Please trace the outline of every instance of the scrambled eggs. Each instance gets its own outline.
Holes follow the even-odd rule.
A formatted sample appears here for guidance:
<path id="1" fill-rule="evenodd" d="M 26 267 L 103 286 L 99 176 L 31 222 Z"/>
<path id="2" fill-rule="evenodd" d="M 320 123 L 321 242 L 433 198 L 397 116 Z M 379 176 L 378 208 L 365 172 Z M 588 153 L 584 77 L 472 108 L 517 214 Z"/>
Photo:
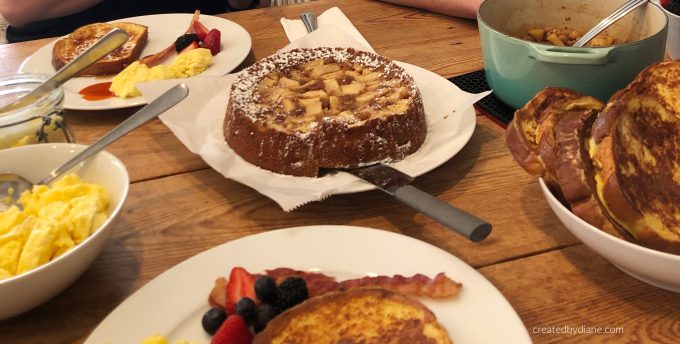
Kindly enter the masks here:
<path id="1" fill-rule="evenodd" d="M 14 206 L 0 213 L 0 280 L 20 274 L 35 268 L 66 252 L 89 237 L 91 233 L 102 225 L 107 218 L 108 198 L 106 189 L 99 185 L 83 183 L 77 175 L 69 173 L 49 186 L 36 184 L 31 191 L 24 191 L 18 201 L 24 207 L 23 211 Z"/>
<path id="2" fill-rule="evenodd" d="M 158 334 L 156 334 L 144 340 L 141 344 L 169 344 L 168 340 Z M 198 342 L 190 342 L 190 343 L 185 340 L 181 340 L 176 342 L 176 344 L 198 344 Z"/>
<path id="3" fill-rule="evenodd" d="M 171 65 L 158 65 L 151 68 L 136 61 L 131 64 L 113 78 L 112 83 L 109 90 L 117 96 L 122 98 L 140 96 L 141 92 L 136 88 L 136 84 L 140 82 L 179 78 L 184 78 L 196 75 L 202 72 L 209 66 L 212 61 L 212 52 L 208 49 L 202 48 L 198 48 L 183 53 L 177 56 L 174 60 Z"/>

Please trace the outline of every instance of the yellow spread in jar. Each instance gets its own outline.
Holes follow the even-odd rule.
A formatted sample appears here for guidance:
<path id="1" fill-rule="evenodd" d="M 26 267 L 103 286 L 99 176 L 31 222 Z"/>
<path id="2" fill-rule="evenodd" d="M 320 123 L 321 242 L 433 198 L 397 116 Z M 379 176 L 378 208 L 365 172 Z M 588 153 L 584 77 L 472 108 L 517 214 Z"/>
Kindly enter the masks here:
<path id="1" fill-rule="evenodd" d="M 29 271 L 65 253 L 86 239 L 108 219 L 107 209 L 109 202 L 106 188 L 102 186 L 83 182 L 76 174 L 70 173 L 55 182 L 51 186 L 37 185 L 31 190 L 24 191 L 18 200 L 24 209 L 13 206 L 0 214 L 0 280 Z"/>

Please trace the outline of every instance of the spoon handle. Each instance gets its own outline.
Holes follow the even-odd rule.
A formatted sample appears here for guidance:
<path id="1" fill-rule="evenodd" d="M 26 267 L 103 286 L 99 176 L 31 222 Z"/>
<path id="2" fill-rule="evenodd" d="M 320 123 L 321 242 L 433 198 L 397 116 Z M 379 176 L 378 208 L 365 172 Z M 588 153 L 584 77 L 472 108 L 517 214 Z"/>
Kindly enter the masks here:
<path id="1" fill-rule="evenodd" d="M 613 12 L 608 16 L 602 20 L 591 29 L 587 32 L 577 41 L 573 45 L 573 47 L 582 47 L 596 36 L 607 28 L 615 22 L 622 18 L 635 9 L 647 3 L 649 0 L 629 0 L 622 5 Z"/>
<path id="2" fill-rule="evenodd" d="M 104 148 L 126 134 L 171 108 L 185 98 L 188 94 L 188 87 L 184 84 L 178 84 L 144 107 L 131 116 L 94 143 L 65 163 L 51 172 L 37 184 L 48 184 L 68 170 Z"/>
<path id="3" fill-rule="evenodd" d="M 58 87 L 86 68 L 107 55 L 127 41 L 128 35 L 125 31 L 118 28 L 115 28 L 100 39 L 93 45 L 87 49 L 73 60 L 57 71 L 55 74 L 42 84 L 34 89 L 30 92 L 19 99 L 1 108 L 0 112 L 5 112 L 17 109 L 23 107 L 40 99 L 47 93 Z"/>

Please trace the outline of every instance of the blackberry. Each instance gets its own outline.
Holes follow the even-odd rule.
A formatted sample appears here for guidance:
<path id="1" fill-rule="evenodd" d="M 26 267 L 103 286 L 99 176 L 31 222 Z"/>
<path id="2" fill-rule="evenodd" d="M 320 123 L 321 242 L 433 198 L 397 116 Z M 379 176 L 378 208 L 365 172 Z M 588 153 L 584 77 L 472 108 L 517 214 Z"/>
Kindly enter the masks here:
<path id="1" fill-rule="evenodd" d="M 287 277 L 278 287 L 276 300 L 273 302 L 278 312 L 282 312 L 306 300 L 309 296 L 308 290 L 304 279 L 297 277 Z"/>
<path id="2" fill-rule="evenodd" d="M 175 48 L 178 53 L 191 44 L 196 41 L 197 43 L 199 40 L 198 35 L 194 33 L 195 34 L 185 34 L 177 38 L 175 42 Z"/>
<path id="3" fill-rule="evenodd" d="M 251 299 L 247 297 L 243 297 L 236 302 L 235 310 L 236 314 L 238 314 L 242 316 L 246 323 L 251 324 L 255 320 L 256 314 L 256 309 L 255 302 Z"/>
<path id="4" fill-rule="evenodd" d="M 227 315 L 225 311 L 221 308 L 211 308 L 203 315 L 202 320 L 202 327 L 208 334 L 213 335 L 219 328 L 226 319 Z"/>
<path id="5" fill-rule="evenodd" d="M 254 287 L 255 294 L 258 299 L 263 302 L 272 304 L 276 298 L 277 288 L 275 280 L 269 276 L 264 275 L 258 277 L 255 282 Z"/>
<path id="6" fill-rule="evenodd" d="M 254 331 L 257 333 L 261 332 L 266 326 L 270 320 L 274 318 L 277 314 L 276 308 L 271 305 L 267 304 L 263 304 L 258 307 L 256 319 L 254 323 Z"/>
<path id="7" fill-rule="evenodd" d="M 680 0 L 671 0 L 666 9 L 670 12 L 676 15 L 680 15 Z"/>

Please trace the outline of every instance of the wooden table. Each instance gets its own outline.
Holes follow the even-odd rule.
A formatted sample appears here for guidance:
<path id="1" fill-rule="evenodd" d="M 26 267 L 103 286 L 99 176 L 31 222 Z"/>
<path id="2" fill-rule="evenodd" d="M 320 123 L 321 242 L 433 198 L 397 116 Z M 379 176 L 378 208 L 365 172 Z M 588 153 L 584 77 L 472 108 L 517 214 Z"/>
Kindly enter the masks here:
<path id="1" fill-rule="evenodd" d="M 541 343 L 626 342 L 678 343 L 680 335 L 680 295 L 644 284 L 628 276 L 583 245 L 567 231 L 550 210 L 540 191 L 537 181 L 516 165 L 505 146 L 503 128 L 484 116 L 477 116 L 478 125 L 470 141 L 461 152 L 438 168 L 418 178 L 414 185 L 489 221 L 495 227 L 492 235 L 480 244 L 468 242 L 445 228 L 378 191 L 337 196 L 285 213 L 273 201 L 238 183 L 224 178 L 187 150 L 159 120 L 153 121 L 115 143 L 109 150 L 123 160 L 132 178 L 130 194 L 113 238 L 104 251 L 82 277 L 52 300 L 25 314 L 0 322 L 0 343 L 61 343 L 82 342 L 99 322 L 123 300 L 156 276 L 180 262 L 216 245 L 248 235 L 274 229 L 303 225 L 324 224 L 365 226 L 398 232 L 435 245 L 464 260 L 478 270 L 501 291 L 518 312 L 534 341 Z M 243 67 L 274 52 L 288 43 L 279 21 L 281 17 L 295 18 L 306 9 L 320 12 L 338 5 L 379 54 L 426 68 L 445 77 L 480 69 L 483 65 L 476 22 L 452 18 L 375 1 L 351 0 L 337 1 L 321 0 L 313 3 L 227 14 L 223 16 L 242 25 L 253 38 L 252 52 Z M 66 115 L 80 143 L 90 143 L 130 115 L 134 109 L 94 112 L 68 111 Z M 13 74 L 24 59 L 50 40 L 0 46 L 0 74 Z M 618 328 L 619 334 L 547 334 L 546 327 L 580 327 Z"/>

